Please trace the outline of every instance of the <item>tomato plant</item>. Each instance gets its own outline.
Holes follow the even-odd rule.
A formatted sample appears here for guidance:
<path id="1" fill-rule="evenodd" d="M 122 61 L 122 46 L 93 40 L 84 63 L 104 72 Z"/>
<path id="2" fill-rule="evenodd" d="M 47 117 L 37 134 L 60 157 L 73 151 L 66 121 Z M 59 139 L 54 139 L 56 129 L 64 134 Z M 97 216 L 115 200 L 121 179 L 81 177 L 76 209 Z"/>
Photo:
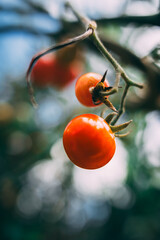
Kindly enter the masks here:
<path id="1" fill-rule="evenodd" d="M 71 46 L 77 42 L 81 41 L 91 36 L 91 39 L 100 51 L 113 66 L 115 70 L 115 82 L 113 87 L 109 86 L 109 83 L 105 79 L 107 70 L 102 77 L 99 73 L 87 73 L 81 76 L 77 81 L 75 88 L 75 93 L 79 102 L 88 107 L 94 107 L 103 103 L 115 112 L 109 114 L 105 119 L 92 114 L 85 114 L 75 118 L 68 124 L 64 132 L 63 138 L 63 142 L 66 153 L 73 163 L 80 167 L 88 169 L 94 169 L 102 167 L 110 161 L 114 154 L 116 146 L 115 141 L 115 137 L 125 137 L 130 133 L 119 134 L 118 132 L 126 128 L 131 122 L 131 120 L 120 125 L 114 126 L 124 112 L 125 110 L 124 105 L 128 90 L 132 86 L 143 88 L 143 85 L 137 83 L 131 80 L 119 63 L 114 58 L 105 47 L 98 36 L 96 30 L 97 26 L 96 22 L 82 16 L 77 12 L 74 9 L 68 2 L 65 6 L 70 8 L 87 30 L 82 34 L 54 46 L 52 46 L 33 57 L 28 69 L 26 77 L 31 101 L 34 106 L 38 107 L 34 98 L 34 92 L 30 82 L 30 75 L 32 71 L 33 82 L 43 86 L 48 85 L 56 87 L 61 89 L 67 85 L 78 76 L 80 68 L 77 61 L 77 52 L 75 47 Z M 118 110 L 115 108 L 108 98 L 108 96 L 118 92 L 121 77 L 125 81 L 125 85 Z M 50 59 L 43 63 L 43 56 L 57 50 L 59 51 Z"/>
<path id="2" fill-rule="evenodd" d="M 92 114 L 83 114 L 71 120 L 70 122 L 66 127 L 63 136 L 63 142 L 64 148 L 68 156 L 73 163 L 82 168 L 89 169 L 96 169 L 101 167 L 105 165 L 110 161 L 113 156 L 115 152 L 116 147 L 114 134 L 110 127 L 104 119 L 96 115 Z"/>
<path id="3" fill-rule="evenodd" d="M 75 92 L 76 96 L 80 103 L 84 105 L 85 106 L 90 107 L 94 107 L 96 106 L 94 102 L 93 101 L 93 97 L 91 92 L 94 87 L 102 80 L 103 76 L 97 73 L 90 72 L 83 75 L 77 80 L 75 88 Z M 109 87 L 109 84 L 107 80 L 103 81 L 104 87 Z M 100 100 L 97 105 L 103 104 L 102 103 Z"/>

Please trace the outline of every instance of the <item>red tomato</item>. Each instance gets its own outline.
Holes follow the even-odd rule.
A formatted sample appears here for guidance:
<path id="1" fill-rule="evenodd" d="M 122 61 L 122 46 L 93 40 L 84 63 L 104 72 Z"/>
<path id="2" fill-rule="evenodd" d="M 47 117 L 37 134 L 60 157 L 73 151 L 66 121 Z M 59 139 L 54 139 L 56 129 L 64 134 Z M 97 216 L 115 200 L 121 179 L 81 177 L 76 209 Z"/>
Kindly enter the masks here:
<path id="1" fill-rule="evenodd" d="M 66 127 L 63 136 L 63 142 L 64 148 L 70 160 L 76 165 L 82 168 L 87 169 L 96 169 L 101 167 L 105 165 L 110 161 L 113 156 L 115 152 L 116 145 L 115 143 L 115 139 L 114 135 L 109 126 L 104 119 L 96 115 L 92 114 L 83 114 L 71 120 L 69 124 Z"/>
<path id="2" fill-rule="evenodd" d="M 71 62 L 68 64 L 64 64 L 64 63 L 57 60 L 56 62 L 55 60 L 54 68 L 53 73 L 54 71 L 54 75 L 51 82 L 51 85 L 56 88 L 61 89 L 67 86 L 73 81 L 74 81 L 76 77 L 80 74 L 81 69 L 81 65 L 78 64 L 78 61 L 74 60 L 76 61 Z"/>
<path id="3" fill-rule="evenodd" d="M 32 81 L 36 86 L 41 87 L 51 86 L 57 88 L 57 89 L 61 89 L 65 87 L 75 79 L 79 74 L 81 70 L 81 64 L 79 65 L 77 60 L 70 62 L 67 64 L 65 64 L 58 59 L 56 55 L 50 55 L 50 54 L 42 57 L 38 60 L 33 69 L 31 76 Z"/>
<path id="4" fill-rule="evenodd" d="M 31 75 L 32 83 L 39 87 L 44 87 L 49 86 L 52 81 L 53 77 L 54 66 L 55 64 L 55 59 L 54 55 L 49 54 L 40 58 L 37 62 L 33 68 Z"/>
<path id="5" fill-rule="evenodd" d="M 75 88 L 75 92 L 76 96 L 80 103 L 88 107 L 94 107 L 96 106 L 93 101 L 92 99 L 92 95 L 90 91 L 91 88 L 96 86 L 101 80 L 103 76 L 97 73 L 94 73 L 90 72 L 92 73 L 87 73 L 83 75 L 77 80 Z M 105 80 L 104 83 L 105 87 L 109 87 L 109 85 L 108 81 Z M 100 104 L 102 104 L 101 102 Z"/>

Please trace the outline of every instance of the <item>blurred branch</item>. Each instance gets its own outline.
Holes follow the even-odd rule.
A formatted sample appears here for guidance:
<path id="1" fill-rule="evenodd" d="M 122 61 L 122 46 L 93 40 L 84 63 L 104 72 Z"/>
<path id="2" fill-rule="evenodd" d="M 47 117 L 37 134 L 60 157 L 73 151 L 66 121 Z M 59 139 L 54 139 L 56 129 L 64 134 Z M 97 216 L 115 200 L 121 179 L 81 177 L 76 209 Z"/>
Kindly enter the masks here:
<path id="1" fill-rule="evenodd" d="M 33 1 L 28 0 L 27 3 L 31 9 L 39 12 L 49 14 L 50 15 L 48 10 L 42 5 L 38 4 Z"/>
<path id="2" fill-rule="evenodd" d="M 153 15 L 139 16 L 132 16 L 128 15 L 128 16 L 126 15 L 113 18 L 105 18 L 97 20 L 96 20 L 99 25 L 105 25 L 107 23 L 114 23 L 123 24 L 134 23 L 140 25 L 155 25 L 160 26 L 160 13 L 158 13 Z"/>
<path id="3" fill-rule="evenodd" d="M 49 11 L 43 6 L 39 5 L 41 4 L 35 4 L 37 3 L 28 0 L 28 1 L 24 3 L 28 5 L 28 9 L 26 6 L 25 8 L 14 6 L 7 5 L 5 6 L 1 5 L 3 6 L 0 6 L 0 11 L 7 11 L 16 13 L 21 14 L 29 14 L 33 12 L 44 13 L 47 15 L 49 15 Z"/>
<path id="4" fill-rule="evenodd" d="M 134 53 L 132 52 L 128 49 L 118 43 L 103 35 L 101 36 L 100 34 L 101 39 L 103 43 L 108 49 L 112 51 L 119 56 L 121 60 L 125 63 L 129 65 L 132 65 L 136 67 L 145 72 L 146 70 L 145 62 L 144 64 L 139 57 Z"/>
<path id="5" fill-rule="evenodd" d="M 113 18 L 106 18 L 108 17 L 97 19 L 93 18 L 92 20 L 97 22 L 98 25 L 105 25 L 109 23 L 127 24 L 132 23 L 139 25 L 149 25 L 160 26 L 160 12 L 157 13 L 152 15 L 139 16 L 125 15 L 118 16 Z M 27 9 L 28 8 L 24 9 L 15 7 L 4 7 L 0 6 L 0 10 L 1 12 L 6 11 L 16 13 L 22 15 L 27 14 L 28 16 L 32 13 L 42 13 L 52 19 L 52 17 L 55 21 L 55 18 L 51 16 L 49 11 L 43 6 L 38 5 L 30 1 L 28 2 L 29 8 Z M 72 24 L 74 28 L 77 24 L 77 22 L 73 22 L 71 23 L 68 24 Z M 64 24 L 65 22 L 68 23 L 66 20 L 63 19 Z"/>
<path id="6" fill-rule="evenodd" d="M 107 48 L 115 53 L 120 57 L 123 62 L 130 64 L 136 67 L 137 67 L 143 71 L 146 71 L 146 67 L 148 67 L 148 63 L 146 66 L 146 63 L 142 61 L 139 57 L 128 49 L 124 47 L 118 43 L 103 35 L 100 35 L 102 41 Z M 4 33 L 9 31 L 12 32 L 18 31 L 20 32 L 24 32 L 35 35 L 45 35 L 51 38 L 57 39 L 60 38 L 65 35 L 68 31 L 64 30 L 64 28 L 59 32 L 55 33 L 47 32 L 41 29 L 39 30 L 30 26 L 22 25 L 19 25 L 15 26 L 6 26 L 0 27 L 0 33 Z M 97 51 L 97 48 L 90 44 L 91 43 L 90 41 L 86 41 L 86 43 L 89 45 L 87 46 L 91 48 L 95 51 Z"/>
<path id="7" fill-rule="evenodd" d="M 42 29 L 39 30 L 31 26 L 23 25 L 18 24 L 20 25 L 15 25 L 1 26 L 0 29 L 0 33 L 3 33 L 1 34 L 8 32 L 23 32 L 36 35 L 47 35 L 49 37 L 53 36 L 53 34 L 47 32 L 42 30 Z"/>
<path id="8" fill-rule="evenodd" d="M 24 9 L 15 7 L 5 6 L 7 7 L 1 6 L 0 7 L 0 13 L 5 12 L 13 13 L 20 14 L 30 14 L 30 10 L 28 9 Z"/>

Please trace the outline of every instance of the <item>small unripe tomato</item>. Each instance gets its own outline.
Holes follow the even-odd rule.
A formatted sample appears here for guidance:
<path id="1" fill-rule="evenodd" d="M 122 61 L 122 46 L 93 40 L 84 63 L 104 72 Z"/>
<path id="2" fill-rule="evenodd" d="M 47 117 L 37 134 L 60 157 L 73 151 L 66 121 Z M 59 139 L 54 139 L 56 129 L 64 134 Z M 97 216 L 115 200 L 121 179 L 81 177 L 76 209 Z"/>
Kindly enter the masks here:
<path id="1" fill-rule="evenodd" d="M 114 135 L 109 126 L 105 120 L 97 115 L 91 114 L 84 114 L 74 118 L 70 122 L 66 127 L 64 131 L 63 138 L 63 142 L 64 148 L 70 160 L 76 165 L 82 168 L 87 169 L 96 169 L 101 167 L 107 164 L 112 158 L 115 152 L 116 147 Z"/>
<path id="2" fill-rule="evenodd" d="M 31 77 L 33 84 L 39 87 L 44 87 L 49 86 L 52 81 L 53 77 L 54 66 L 56 61 L 55 58 L 55 56 L 51 54 L 48 54 L 42 57 L 38 60 L 33 68 L 31 75 Z"/>
<path id="3" fill-rule="evenodd" d="M 91 89 L 94 87 L 102 80 L 103 76 L 97 73 L 93 73 L 91 72 L 83 75 L 77 80 L 75 88 L 75 92 L 76 96 L 80 103 L 84 105 L 85 106 L 90 107 L 94 107 L 96 106 L 93 101 L 92 98 Z M 107 80 L 104 81 L 104 86 L 107 87 L 109 87 L 109 84 Z M 99 105 L 101 104 L 103 103 L 99 103 Z"/>

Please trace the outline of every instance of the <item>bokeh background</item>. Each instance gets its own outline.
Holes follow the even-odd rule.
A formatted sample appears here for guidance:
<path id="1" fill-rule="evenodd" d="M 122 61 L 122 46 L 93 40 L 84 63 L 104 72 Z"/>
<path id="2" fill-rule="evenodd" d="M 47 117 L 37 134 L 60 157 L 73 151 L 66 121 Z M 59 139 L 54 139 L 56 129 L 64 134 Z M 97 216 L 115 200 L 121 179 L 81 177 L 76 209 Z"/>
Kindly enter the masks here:
<path id="1" fill-rule="evenodd" d="M 98 0 L 79 0 L 69 1 L 82 13 L 97 21 L 99 34 L 105 45 L 112 53 L 133 80 L 145 84 L 143 91 L 132 87 L 127 95 L 126 112 L 118 122 L 123 122 L 133 118 L 132 133 L 124 139 L 116 139 L 117 147 L 115 155 L 109 164 L 98 170 L 84 170 L 73 165 L 67 157 L 63 149 L 62 140 L 64 128 L 71 119 L 80 114 L 89 112 L 99 114 L 104 107 L 90 109 L 81 105 L 76 99 L 74 91 L 76 79 L 68 86 L 60 91 L 50 87 L 35 90 L 35 95 L 39 105 L 37 111 L 33 108 L 30 101 L 25 78 L 26 72 L 33 55 L 42 50 L 60 41 L 77 35 L 83 32 L 84 30 L 70 11 L 65 9 L 63 0 L 0 0 L 0 7 L 0 240 L 60 240 L 65 239 L 88 240 L 106 239 L 119 240 L 160 240 L 160 96 L 160 27 L 159 0 L 136 1 L 132 0 Z M 108 80 L 112 86 L 115 78 L 115 73 L 112 67 L 97 50 L 88 39 L 77 45 L 83 57 L 80 74 L 91 71 L 102 74 L 108 68 Z M 110 98 L 115 106 L 119 107 L 122 89 L 119 89 L 119 93 Z M 122 80 L 121 87 L 125 86 Z"/>

